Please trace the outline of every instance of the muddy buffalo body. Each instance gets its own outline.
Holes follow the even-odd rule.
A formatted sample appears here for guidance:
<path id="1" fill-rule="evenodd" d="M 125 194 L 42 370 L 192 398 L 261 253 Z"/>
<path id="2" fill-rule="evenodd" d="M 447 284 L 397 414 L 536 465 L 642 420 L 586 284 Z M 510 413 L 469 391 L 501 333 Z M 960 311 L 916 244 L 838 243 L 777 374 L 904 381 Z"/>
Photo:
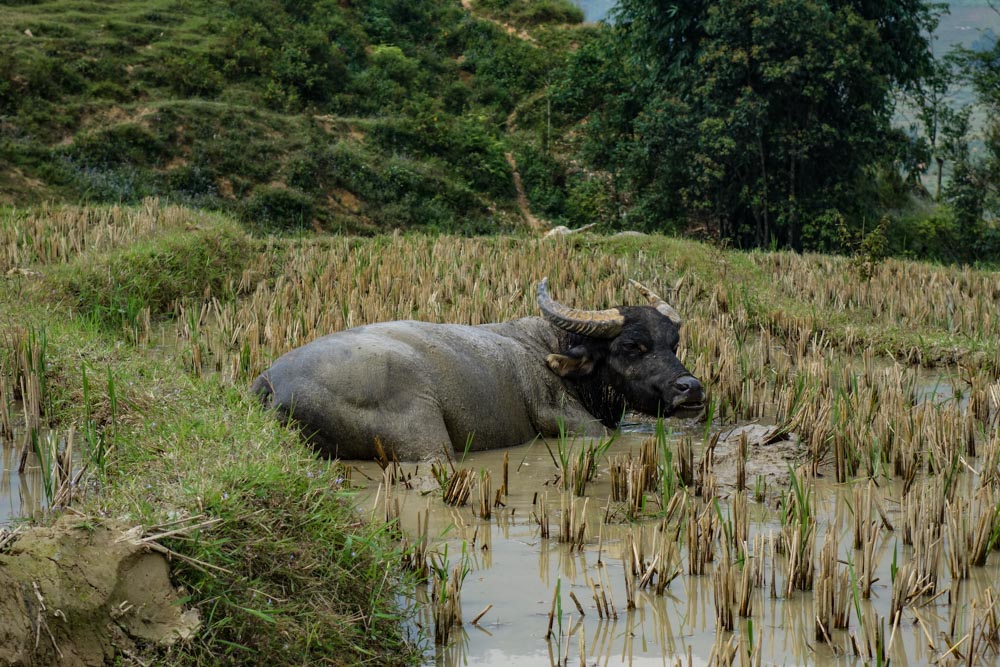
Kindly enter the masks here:
<path id="1" fill-rule="evenodd" d="M 373 459 L 376 437 L 384 448 L 403 460 L 414 461 L 456 452 L 497 448 L 521 444 L 537 436 L 557 436 L 561 423 L 570 434 L 597 435 L 615 427 L 628 409 L 656 416 L 693 416 L 702 410 L 703 388 L 676 357 L 681 319 L 672 307 L 642 285 L 633 282 L 651 304 L 595 311 L 570 308 L 551 299 L 544 278 L 537 288 L 538 304 L 544 316 L 477 326 L 400 321 L 368 325 L 321 337 L 280 357 L 256 379 L 251 390 L 283 418 L 291 418 L 323 455 L 348 459 Z"/>

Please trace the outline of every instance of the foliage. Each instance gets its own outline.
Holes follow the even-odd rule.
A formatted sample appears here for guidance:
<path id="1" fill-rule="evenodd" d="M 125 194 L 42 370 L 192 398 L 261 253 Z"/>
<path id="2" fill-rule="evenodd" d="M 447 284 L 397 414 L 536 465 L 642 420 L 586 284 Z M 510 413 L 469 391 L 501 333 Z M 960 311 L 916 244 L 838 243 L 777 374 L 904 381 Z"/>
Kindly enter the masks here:
<path id="1" fill-rule="evenodd" d="M 916 0 L 889 3 L 740 0 L 732 3 L 688 3 L 664 9 L 648 0 L 623 0 L 618 6 L 614 36 L 579 52 L 580 66 L 570 68 L 560 84 L 560 95 L 577 115 L 587 115 L 591 160 L 608 163 L 620 185 L 634 195 L 631 215 L 658 227 L 665 219 L 703 222 L 717 235 L 743 246 L 828 247 L 835 234 L 810 222 L 839 210 L 850 219 L 858 219 L 857 187 L 883 157 L 889 138 L 893 88 L 914 86 L 924 74 L 930 56 L 924 30 L 935 23 L 932 10 Z M 598 70 L 578 81 L 580 69 Z"/>
<path id="2" fill-rule="evenodd" d="M 867 232 L 862 232 L 858 241 L 854 244 L 852 263 L 859 276 L 863 280 L 870 280 L 881 262 L 889 256 L 889 240 L 887 234 L 890 221 L 888 217 L 883 217 L 873 229 Z M 845 230 L 846 235 L 851 233 Z"/>
<path id="3" fill-rule="evenodd" d="M 479 0 L 475 3 L 477 8 L 498 19 L 518 25 L 531 25 L 554 22 L 567 23 L 581 23 L 584 18 L 583 11 L 577 6 L 566 0 Z"/>
<path id="4" fill-rule="evenodd" d="M 299 228 L 302 223 L 367 232 L 381 227 L 410 226 L 456 231 L 495 231 L 516 201 L 500 125 L 509 111 L 538 90 L 564 53 L 521 38 L 445 0 L 378 0 L 371 2 L 249 0 L 191 5 L 138 0 L 89 7 L 81 13 L 74 0 L 43 0 L 0 7 L 0 21 L 11 28 L 11 43 L 0 55 L 0 112 L 5 118 L 0 142 L 0 177 L 4 201 L 30 202 L 48 198 L 135 203 L 148 196 L 234 211 L 244 219 L 266 220 L 271 229 Z M 571 17 L 570 4 L 555 1 L 532 8 L 532 25 Z M 361 173 L 344 173 L 329 154 L 350 154 Z"/>
<path id="5" fill-rule="evenodd" d="M 189 295 L 200 297 L 206 290 L 216 294 L 233 294 L 233 283 L 238 281 L 246 262 L 249 246 L 247 238 L 232 225 L 222 225 L 211 228 L 174 232 L 163 238 L 95 256 L 59 268 L 52 273 L 58 291 L 71 297 L 77 310 L 90 321 L 115 330 L 133 321 L 141 310 L 148 309 L 154 318 L 170 314 L 176 301 Z"/>
<path id="6" fill-rule="evenodd" d="M 998 235 L 996 222 L 1000 209 L 1000 109 L 1000 42 L 994 37 L 991 46 L 979 50 L 959 49 L 955 57 L 965 78 L 972 86 L 984 118 L 982 130 L 982 149 L 979 155 L 972 156 L 967 139 L 969 124 L 968 112 L 958 119 L 952 150 L 955 155 L 955 174 L 944 195 L 954 208 L 962 239 L 970 249 L 969 256 L 978 259 L 995 259 L 1000 248 L 996 243 Z M 986 216 L 993 220 L 993 224 L 985 225 L 983 220 Z M 994 11 L 1000 10 L 991 5 Z"/>
<path id="7" fill-rule="evenodd" d="M 274 230 L 306 228 L 312 220 L 314 205 L 312 199 L 304 193 L 294 189 L 269 186 L 260 186 L 254 190 L 252 194 L 240 207 L 240 218 L 249 224 L 265 229 Z"/>

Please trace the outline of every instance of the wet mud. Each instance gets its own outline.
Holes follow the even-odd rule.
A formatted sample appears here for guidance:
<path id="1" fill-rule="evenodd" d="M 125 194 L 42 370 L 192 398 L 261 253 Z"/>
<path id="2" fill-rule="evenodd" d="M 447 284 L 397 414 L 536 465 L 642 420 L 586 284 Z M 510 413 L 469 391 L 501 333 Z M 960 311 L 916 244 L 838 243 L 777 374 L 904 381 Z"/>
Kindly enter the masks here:
<path id="1" fill-rule="evenodd" d="M 108 665 L 116 656 L 129 655 L 138 642 L 167 644 L 193 635 L 200 623 L 196 611 L 185 611 L 180 603 L 182 595 L 171 585 L 167 558 L 151 550 L 137 529 L 118 522 L 98 522 L 88 518 L 65 515 L 49 527 L 35 527 L 1 538 L 5 543 L 0 558 L 0 616 L 0 665 Z"/>

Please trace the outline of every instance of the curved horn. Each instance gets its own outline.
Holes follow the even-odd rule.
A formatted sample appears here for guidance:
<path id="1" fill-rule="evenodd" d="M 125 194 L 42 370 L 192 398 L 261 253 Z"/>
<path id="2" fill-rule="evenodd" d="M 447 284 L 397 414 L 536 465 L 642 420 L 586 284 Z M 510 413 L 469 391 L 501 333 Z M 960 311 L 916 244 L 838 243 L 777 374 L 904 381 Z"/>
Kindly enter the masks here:
<path id="1" fill-rule="evenodd" d="M 621 312 L 616 308 L 604 310 L 580 310 L 571 308 L 554 301 L 547 291 L 547 277 L 542 279 L 537 288 L 537 298 L 538 304 L 546 319 L 556 326 L 567 331 L 597 338 L 612 338 L 620 333 L 624 325 L 625 319 Z"/>
<path id="2" fill-rule="evenodd" d="M 630 279 L 629 282 L 641 292 L 649 301 L 651 306 L 655 307 L 658 311 L 672 321 L 676 326 L 680 326 L 683 321 L 678 311 L 656 294 L 637 281 Z"/>

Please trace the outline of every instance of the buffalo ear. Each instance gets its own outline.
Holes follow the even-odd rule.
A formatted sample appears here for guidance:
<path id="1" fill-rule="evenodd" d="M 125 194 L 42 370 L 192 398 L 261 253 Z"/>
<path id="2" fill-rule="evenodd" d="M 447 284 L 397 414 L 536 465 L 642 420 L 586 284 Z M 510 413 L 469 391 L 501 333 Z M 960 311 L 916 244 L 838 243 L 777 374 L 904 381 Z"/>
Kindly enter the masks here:
<path id="1" fill-rule="evenodd" d="M 546 363 L 550 370 L 561 377 L 568 378 L 579 378 L 588 375 L 593 371 L 595 364 L 594 360 L 589 356 L 585 354 L 574 356 L 559 354 L 549 354 L 546 358 Z"/>

